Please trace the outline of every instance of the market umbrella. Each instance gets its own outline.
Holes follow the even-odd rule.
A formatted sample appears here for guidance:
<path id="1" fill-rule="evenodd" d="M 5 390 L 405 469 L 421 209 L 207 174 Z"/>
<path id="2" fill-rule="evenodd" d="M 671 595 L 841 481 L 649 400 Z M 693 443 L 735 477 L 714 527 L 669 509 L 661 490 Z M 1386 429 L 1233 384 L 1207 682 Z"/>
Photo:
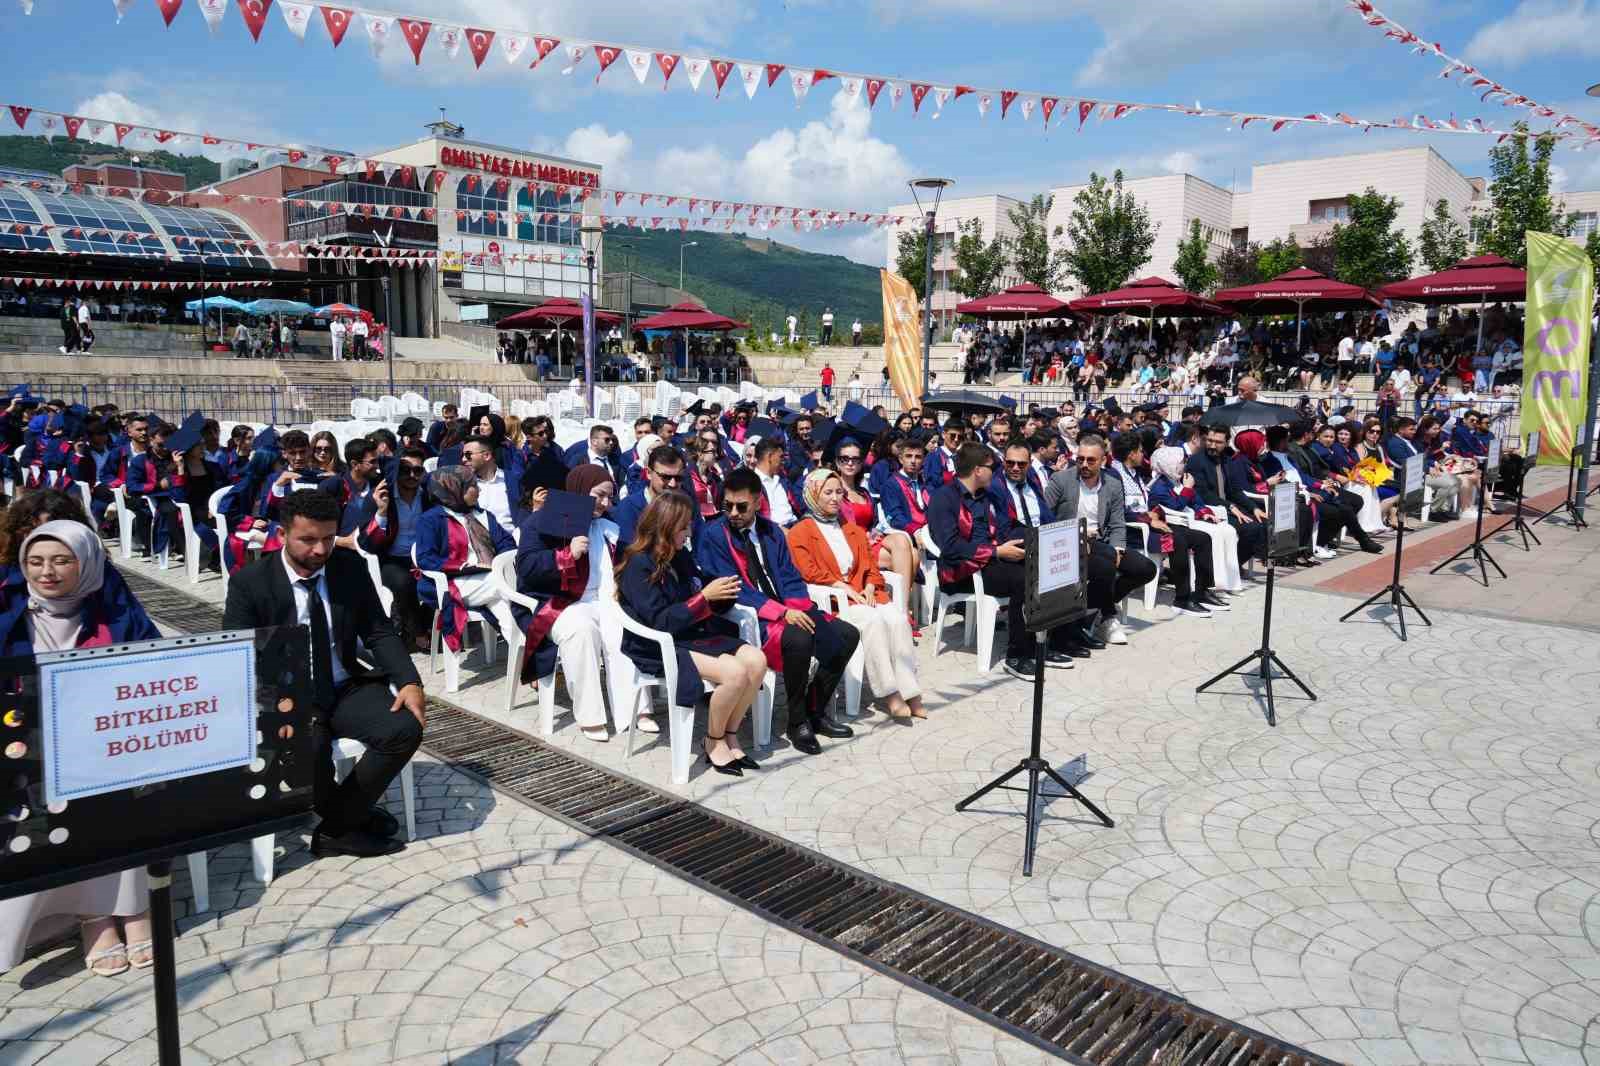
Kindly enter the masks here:
<path id="1" fill-rule="evenodd" d="M 309 304 L 297 301 L 273 298 L 263 298 L 242 305 L 240 309 L 247 313 L 258 316 L 282 315 L 291 316 L 304 316 L 312 313 L 313 309 Z"/>
<path id="2" fill-rule="evenodd" d="M 968 413 L 973 411 L 997 414 L 1007 413 L 1009 409 L 993 397 L 970 390 L 947 390 L 928 394 L 923 397 L 921 405 L 923 410 L 944 411 L 954 413 Z"/>
<path id="3" fill-rule="evenodd" d="M 315 309 L 314 316 L 320 318 L 362 318 L 370 323 L 374 320 L 372 314 L 364 309 L 340 302 L 335 302 Z"/>
<path id="4" fill-rule="evenodd" d="M 1302 267 L 1284 273 L 1266 282 L 1222 290 L 1215 295 L 1216 301 L 1258 314 L 1294 313 L 1296 317 L 1296 352 L 1300 346 L 1302 317 L 1307 304 L 1323 311 L 1365 310 L 1381 306 L 1381 301 L 1365 288 L 1331 279 L 1314 270 Z"/>
<path id="5" fill-rule="evenodd" d="M 1220 316 L 1229 314 L 1228 309 L 1202 296 L 1182 289 L 1168 280 L 1152 276 L 1131 283 L 1118 289 L 1073 300 L 1068 306 L 1074 312 L 1102 315 L 1147 312 L 1150 320 L 1150 335 L 1153 336 L 1153 323 L 1156 316 L 1177 317 Z"/>
<path id="6" fill-rule="evenodd" d="M 713 312 L 692 301 L 683 301 L 656 315 L 642 319 L 635 323 L 634 328 L 640 330 L 682 330 L 685 335 L 685 350 L 687 354 L 687 334 L 692 331 L 728 332 L 737 329 L 749 328 L 747 324 Z"/>
<path id="7" fill-rule="evenodd" d="M 1523 302 L 1526 298 L 1527 273 L 1498 255 L 1481 255 L 1460 260 L 1444 271 L 1389 284 L 1379 289 L 1376 295 L 1389 300 L 1427 304 L 1479 303 L 1478 348 L 1482 346 L 1483 311 L 1488 300 Z"/>
<path id="8" fill-rule="evenodd" d="M 1254 401 L 1240 401 L 1211 407 L 1205 412 L 1204 419 L 1205 423 L 1233 427 L 1256 427 L 1298 422 L 1304 417 L 1300 411 L 1291 407 Z"/>
<path id="9" fill-rule="evenodd" d="M 955 309 L 958 314 L 967 314 L 986 319 L 1010 321 L 1023 320 L 1023 357 L 1026 361 L 1026 346 L 1029 320 L 1034 318 L 1071 317 L 1067 302 L 1056 297 L 1034 284 L 1021 284 L 985 297 L 981 297 L 958 304 Z"/>
<path id="10" fill-rule="evenodd" d="M 185 309 L 190 312 L 198 312 L 203 305 L 207 313 L 214 310 L 221 311 L 239 311 L 243 309 L 244 305 L 227 296 L 199 298 L 186 302 Z"/>
<path id="11" fill-rule="evenodd" d="M 557 334 L 557 360 L 559 363 L 563 340 L 564 327 L 575 320 L 581 322 L 583 315 L 582 302 L 573 298 L 555 297 L 533 307 L 515 313 L 497 321 L 496 329 L 525 329 L 555 326 Z M 620 324 L 624 319 L 620 313 L 596 307 L 593 312 L 595 326 Z"/>

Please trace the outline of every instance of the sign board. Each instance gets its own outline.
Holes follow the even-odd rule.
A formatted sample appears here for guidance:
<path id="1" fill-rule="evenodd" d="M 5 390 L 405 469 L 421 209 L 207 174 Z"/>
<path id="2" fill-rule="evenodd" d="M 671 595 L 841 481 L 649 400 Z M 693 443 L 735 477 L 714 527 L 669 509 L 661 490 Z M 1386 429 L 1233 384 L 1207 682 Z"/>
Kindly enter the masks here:
<path id="1" fill-rule="evenodd" d="M 1499 474 L 1502 456 L 1502 441 L 1497 435 L 1491 439 L 1488 446 L 1488 452 L 1485 463 L 1485 485 L 1495 484 L 1499 479 Z"/>
<path id="2" fill-rule="evenodd" d="M 459 308 L 459 320 L 464 322 L 477 321 L 487 321 L 489 317 L 489 308 L 487 304 L 461 304 Z"/>
<path id="3" fill-rule="evenodd" d="M 1524 468 L 1531 468 L 1537 464 L 1542 440 L 1542 432 L 1538 430 L 1531 430 L 1528 434 L 1526 448 L 1524 452 Z"/>
<path id="4" fill-rule="evenodd" d="M 1023 529 L 1026 550 L 1025 565 L 1024 621 L 1030 631 L 1041 632 L 1077 618 L 1085 611 L 1087 603 L 1087 522 L 1066 520 Z"/>
<path id="5" fill-rule="evenodd" d="M 1272 486 L 1269 496 L 1269 535 L 1267 549 L 1269 558 L 1281 558 L 1296 555 L 1300 552 L 1298 514 L 1298 486 L 1293 481 L 1284 481 Z"/>
<path id="6" fill-rule="evenodd" d="M 179 650 L 160 650 L 82 659 L 60 652 L 37 656 L 43 737 L 45 795 L 48 804 L 74 800 L 127 788 L 248 765 L 255 757 L 255 648 L 249 634 L 233 640 Z"/>
<path id="7" fill-rule="evenodd" d="M 1419 453 L 1408 457 L 1403 464 L 1401 480 L 1402 490 L 1400 507 L 1405 510 L 1421 507 L 1426 473 L 1426 457 Z"/>
<path id="8" fill-rule="evenodd" d="M 309 640 L 305 627 L 280 627 L 0 659 L 5 772 L 0 783 L 0 900 L 259 836 L 301 823 L 313 807 L 316 724 L 308 692 Z M 228 736 L 229 751 L 198 757 L 202 742 L 146 750 L 146 740 L 164 730 L 195 729 L 202 722 L 210 735 Z M 116 715 L 117 729 L 96 730 L 96 719 Z M 51 797 L 51 788 L 82 789 L 66 797 Z M 182 705 L 194 712 L 204 700 L 205 713 L 182 717 Z M 120 756 L 107 754 L 111 741 L 122 743 Z M 164 681 L 162 695 L 150 695 L 157 679 Z M 146 688 L 142 698 L 131 690 L 142 681 Z M 115 690 L 120 685 L 130 688 L 124 701 Z M 138 738 L 137 750 L 129 752 L 128 739 Z"/>

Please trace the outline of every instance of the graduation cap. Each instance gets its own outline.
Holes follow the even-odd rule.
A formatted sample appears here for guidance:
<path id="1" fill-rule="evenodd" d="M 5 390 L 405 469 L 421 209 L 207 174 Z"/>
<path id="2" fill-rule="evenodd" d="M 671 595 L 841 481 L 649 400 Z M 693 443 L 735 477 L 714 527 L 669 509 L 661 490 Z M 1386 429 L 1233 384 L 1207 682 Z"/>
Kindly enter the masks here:
<path id="1" fill-rule="evenodd" d="M 869 446 L 876 435 L 863 427 L 840 421 L 830 425 L 827 440 L 826 451 L 832 455 L 843 442 L 853 440 L 865 450 Z"/>
<path id="2" fill-rule="evenodd" d="M 424 427 L 422 421 L 414 416 L 410 416 L 399 424 L 397 435 L 401 437 L 422 435 Z"/>
<path id="3" fill-rule="evenodd" d="M 29 397 L 30 386 L 26 384 L 20 384 L 12 387 L 8 391 L 7 396 L 8 400 L 24 399 Z"/>
<path id="4" fill-rule="evenodd" d="M 781 398 L 767 401 L 766 408 L 766 413 L 770 415 L 777 413 L 781 414 L 787 410 L 784 402 Z M 735 408 L 737 410 L 745 409 L 746 403 L 742 403 Z"/>
<path id="5" fill-rule="evenodd" d="M 470 408 L 468 415 L 468 424 L 474 431 L 483 417 L 491 413 L 491 409 L 489 405 L 480 405 Z"/>
<path id="6" fill-rule="evenodd" d="M 1053 422 L 1062 415 L 1058 408 L 1050 407 L 1039 409 L 1034 413 L 1041 419 Z"/>
<path id="7" fill-rule="evenodd" d="M 998 402 L 1009 410 L 1015 410 L 1018 401 L 1015 398 L 1008 395 L 1003 395 L 999 397 Z"/>
<path id="8" fill-rule="evenodd" d="M 193 411 L 184 421 L 180 427 L 169 436 L 167 444 L 170 451 L 180 455 L 202 441 L 202 430 L 205 420 L 204 415 L 198 411 Z"/>
<path id="9" fill-rule="evenodd" d="M 802 411 L 795 411 L 782 408 L 780 414 L 776 421 L 785 426 L 793 426 L 802 418 L 809 418 L 813 417 L 809 413 Z"/>
<path id="10" fill-rule="evenodd" d="M 734 407 L 735 411 L 745 410 L 754 411 L 759 407 L 758 402 L 752 399 L 743 399 L 736 403 Z M 781 400 L 779 401 L 769 401 L 768 406 L 770 410 L 774 403 L 781 405 Z"/>
<path id="11" fill-rule="evenodd" d="M 709 414 L 711 413 L 702 399 L 697 399 L 694 404 L 684 409 L 684 414 L 692 418 L 697 417 L 702 414 Z"/>
<path id="12" fill-rule="evenodd" d="M 279 436 L 274 426 L 268 425 L 254 437 L 253 446 L 253 451 L 277 451 L 279 447 Z"/>
<path id="13" fill-rule="evenodd" d="M 779 428 L 777 423 L 769 419 L 753 419 L 748 423 L 746 433 L 746 440 L 753 436 L 765 439 L 777 433 Z"/>
<path id="14" fill-rule="evenodd" d="M 593 500 L 589 495 L 561 490 L 550 490 L 543 505 L 533 514 L 537 531 L 551 537 L 571 538 L 587 534 L 593 512 Z"/>
<path id="15" fill-rule="evenodd" d="M 813 390 L 806 393 L 800 398 L 799 403 L 801 408 L 808 411 L 816 409 L 819 403 L 817 391 Z"/>
<path id="16" fill-rule="evenodd" d="M 839 420 L 870 438 L 874 438 L 890 428 L 890 423 L 861 404 L 849 402 Z"/>

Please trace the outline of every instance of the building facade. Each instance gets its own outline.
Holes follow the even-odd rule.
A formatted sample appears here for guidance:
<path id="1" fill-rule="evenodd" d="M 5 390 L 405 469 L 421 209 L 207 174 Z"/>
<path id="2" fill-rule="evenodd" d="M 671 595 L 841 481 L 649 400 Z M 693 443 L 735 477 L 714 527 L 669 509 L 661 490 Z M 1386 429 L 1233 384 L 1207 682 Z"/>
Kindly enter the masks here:
<path id="1" fill-rule="evenodd" d="M 1175 280 L 1173 269 L 1180 243 L 1189 237 L 1193 220 L 1199 219 L 1212 261 L 1226 250 L 1232 231 L 1232 197 L 1230 192 L 1193 175 L 1177 174 L 1124 180 L 1124 190 L 1149 212 L 1156 233 L 1150 261 L 1139 273 L 1140 277 L 1153 275 Z M 1077 195 L 1088 186 L 1079 184 L 1051 188 L 1052 203 L 1047 225 L 1054 246 L 1062 246 L 1067 238 L 1054 236 L 1058 228 L 1065 232 Z M 1057 295 L 1078 297 L 1087 294 L 1069 281 Z"/>
<path id="2" fill-rule="evenodd" d="M 1022 201 L 1001 194 L 971 197 L 946 198 L 941 201 L 936 219 L 933 267 L 933 314 L 935 321 L 947 326 L 955 318 L 954 306 L 967 299 L 954 288 L 958 272 L 955 259 L 955 249 L 961 228 L 977 220 L 984 241 L 1015 238 L 1016 230 L 1009 217 L 1009 211 L 1022 206 Z M 919 231 L 925 224 L 925 216 L 915 203 L 890 207 L 887 213 L 905 218 L 904 222 L 886 229 L 886 262 L 892 266 L 897 261 L 899 234 Z M 1021 279 L 1008 271 L 997 281 L 997 288 L 1002 289 L 1020 283 Z"/>

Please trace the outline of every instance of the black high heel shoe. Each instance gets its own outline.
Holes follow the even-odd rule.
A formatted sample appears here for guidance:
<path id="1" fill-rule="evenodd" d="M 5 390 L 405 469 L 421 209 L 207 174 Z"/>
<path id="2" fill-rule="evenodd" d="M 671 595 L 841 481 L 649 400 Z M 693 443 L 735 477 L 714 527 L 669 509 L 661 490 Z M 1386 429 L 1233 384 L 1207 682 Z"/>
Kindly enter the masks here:
<path id="1" fill-rule="evenodd" d="M 724 764 L 718 764 L 713 761 L 708 750 L 703 752 L 704 762 L 718 773 L 738 777 L 743 776 L 741 765 L 737 760 Z M 708 734 L 705 738 L 708 741 L 722 740 L 725 735 L 712 736 Z"/>
<path id="2" fill-rule="evenodd" d="M 750 770 L 760 770 L 761 768 L 759 764 L 747 754 L 741 754 L 732 765 Z"/>

